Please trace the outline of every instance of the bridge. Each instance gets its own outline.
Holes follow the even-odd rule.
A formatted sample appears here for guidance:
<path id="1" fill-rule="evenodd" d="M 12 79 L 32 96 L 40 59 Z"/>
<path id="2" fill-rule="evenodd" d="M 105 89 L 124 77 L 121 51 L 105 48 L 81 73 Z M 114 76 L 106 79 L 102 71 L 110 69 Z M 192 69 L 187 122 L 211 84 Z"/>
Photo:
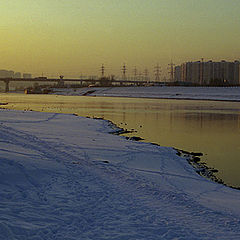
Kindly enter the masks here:
<path id="1" fill-rule="evenodd" d="M 111 80 L 107 78 L 93 79 L 73 79 L 53 78 L 39 77 L 37 78 L 0 78 L 0 82 L 1 81 L 5 83 L 5 92 L 9 92 L 9 86 L 10 82 L 30 82 L 47 83 L 45 82 L 52 83 L 56 83 L 57 87 L 63 87 L 65 86 L 65 82 L 74 82 L 79 83 L 80 86 L 83 86 L 83 83 L 88 83 L 88 85 L 93 84 L 99 84 L 99 86 L 109 86 L 119 84 L 120 86 L 129 85 L 129 84 L 138 86 L 141 85 L 151 84 L 158 85 L 158 86 L 165 85 L 166 83 L 158 81 L 135 80 L 114 80 L 116 79 Z"/>

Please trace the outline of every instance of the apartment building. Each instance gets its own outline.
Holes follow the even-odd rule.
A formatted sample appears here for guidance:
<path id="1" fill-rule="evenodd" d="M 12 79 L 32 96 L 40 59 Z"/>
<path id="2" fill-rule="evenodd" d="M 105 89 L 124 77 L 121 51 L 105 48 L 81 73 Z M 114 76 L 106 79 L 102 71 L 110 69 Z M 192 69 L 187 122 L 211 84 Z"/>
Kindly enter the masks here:
<path id="1" fill-rule="evenodd" d="M 11 71 L 7 70 L 0 70 L 0 78 L 13 78 L 14 76 L 14 71 L 9 70 Z"/>
<path id="2" fill-rule="evenodd" d="M 175 76 L 174 81 L 190 83 L 201 85 L 207 84 L 218 83 L 226 83 L 231 85 L 235 85 L 240 84 L 240 61 L 229 62 L 222 60 L 224 61 L 218 62 L 209 61 L 207 62 L 200 61 L 192 62 L 187 62 L 175 67 Z"/>

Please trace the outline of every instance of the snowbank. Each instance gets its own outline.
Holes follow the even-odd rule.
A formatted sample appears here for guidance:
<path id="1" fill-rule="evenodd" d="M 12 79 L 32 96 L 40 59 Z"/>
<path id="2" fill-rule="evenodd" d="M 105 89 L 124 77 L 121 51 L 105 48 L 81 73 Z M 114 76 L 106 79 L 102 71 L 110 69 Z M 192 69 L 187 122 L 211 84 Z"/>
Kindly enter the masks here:
<path id="1" fill-rule="evenodd" d="M 1 239 L 62 239 L 66 240 L 85 239 L 207 239 L 240 239 L 240 191 L 212 182 L 199 176 L 187 162 L 186 160 L 176 155 L 175 150 L 146 143 L 132 141 L 108 133 L 114 130 L 108 121 L 92 119 L 69 115 L 46 113 L 0 110 L 0 233 Z"/>
<path id="2" fill-rule="evenodd" d="M 152 98 L 173 99 L 184 99 L 207 100 L 213 100 L 236 101 L 240 101 L 240 87 L 170 87 L 166 86 L 160 87 L 155 86 L 153 87 L 129 87 L 95 88 L 91 88 L 69 89 L 60 89 L 56 90 L 55 94 L 70 95 L 84 95 L 86 94 L 92 96 L 99 96 L 136 97 Z"/>

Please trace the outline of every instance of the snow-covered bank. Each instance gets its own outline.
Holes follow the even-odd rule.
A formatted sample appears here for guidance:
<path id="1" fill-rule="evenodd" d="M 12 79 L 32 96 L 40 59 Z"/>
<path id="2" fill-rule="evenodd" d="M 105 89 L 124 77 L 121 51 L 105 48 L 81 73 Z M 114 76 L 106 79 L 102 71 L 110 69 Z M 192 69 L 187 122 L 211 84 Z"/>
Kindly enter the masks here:
<path id="1" fill-rule="evenodd" d="M 199 176 L 185 159 L 179 157 L 173 149 L 145 143 L 129 141 L 124 138 L 108 133 L 113 130 L 107 121 L 60 114 L 0 110 L 0 160 L 0 233 L 1 239 L 62 239 L 66 240 L 83 239 L 200 239 L 240 239 L 240 191 L 229 188 L 210 181 Z"/>
<path id="2" fill-rule="evenodd" d="M 168 86 L 160 87 L 155 86 L 153 87 L 129 87 L 95 88 L 91 88 L 69 89 L 60 89 L 56 90 L 56 94 L 71 95 L 83 95 L 87 93 L 87 95 L 92 96 L 130 97 L 134 97 L 141 98 L 141 97 L 148 98 L 176 99 L 182 99 L 205 100 L 233 101 L 240 101 L 240 87 L 166 87 Z"/>

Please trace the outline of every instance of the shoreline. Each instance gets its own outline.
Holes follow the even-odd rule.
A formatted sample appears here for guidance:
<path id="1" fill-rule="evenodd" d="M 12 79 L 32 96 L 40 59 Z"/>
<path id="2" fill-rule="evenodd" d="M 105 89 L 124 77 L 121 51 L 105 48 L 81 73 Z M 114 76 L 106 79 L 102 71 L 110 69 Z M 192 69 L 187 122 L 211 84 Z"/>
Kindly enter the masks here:
<path id="1" fill-rule="evenodd" d="M 114 97 L 123 98 L 135 98 L 151 99 L 174 100 L 185 100 L 204 101 L 225 102 L 240 102 L 240 99 L 226 99 L 208 98 L 204 98 L 198 97 L 200 98 L 182 97 L 156 97 L 152 96 L 148 97 L 149 96 L 139 96 L 119 95 L 106 95 L 99 93 L 99 95 L 95 95 L 94 93 L 99 89 L 87 88 L 87 87 L 83 89 L 86 89 L 87 91 L 82 92 L 81 95 L 72 95 L 62 94 L 58 94 L 58 92 L 54 92 L 46 95 L 65 96 L 91 97 L 107 97 L 107 98 L 111 97 L 116 98 Z M 25 93 L 23 92 L 19 92 L 11 91 L 13 92 L 3 93 L 0 94 L 20 94 L 25 95 Z M 0 105 L 5 105 L 8 103 L 0 103 Z M 38 95 L 40 94 L 30 94 L 33 95 Z M 178 95 L 184 95 L 180 93 L 181 94 L 175 94 Z M 88 93 L 90 89 L 91 93 Z M 46 94 L 42 94 L 40 95 L 45 95 Z M 74 88 L 70 88 L 71 90 Z M 80 88 L 78 89 L 82 89 L 84 88 Z M 68 89 L 67 87 L 66 90 Z"/>
<path id="2" fill-rule="evenodd" d="M 109 134 L 120 129 L 110 121 L 83 117 L 79 117 L 73 114 L 59 114 L 29 111 L 2 110 L 1 125 L 1 139 L 2 163 L 0 168 L 1 184 L 0 190 L 1 196 L 1 209 L 2 223 L 0 227 L 1 236 L 6 239 L 10 236 L 14 238 L 44 239 L 67 238 L 75 239 L 84 238 L 98 239 L 104 236 L 111 238 L 115 235 L 120 240 L 127 231 L 127 239 L 159 239 L 171 238 L 182 235 L 186 239 L 192 239 L 196 234 L 196 239 L 220 239 L 223 235 L 225 239 L 235 239 L 239 236 L 240 204 L 240 192 L 231 188 L 220 185 L 198 175 L 184 158 L 176 155 L 176 150 L 170 147 L 157 146 L 143 142 L 129 141 L 122 137 Z"/>
<path id="3" fill-rule="evenodd" d="M 185 159 L 188 163 L 188 164 L 192 166 L 196 173 L 202 177 L 210 180 L 214 182 L 225 186 L 233 189 L 240 190 L 240 187 L 235 187 L 227 184 L 220 178 L 219 178 L 214 174 L 218 172 L 218 169 L 213 168 L 208 166 L 205 162 L 202 162 L 201 157 L 202 155 L 203 157 L 203 153 L 190 152 L 170 146 L 170 148 L 174 149 L 176 151 L 176 155 L 177 155 Z M 109 134 L 113 134 L 116 135 L 121 136 L 124 134 L 136 132 L 137 134 L 137 131 L 133 130 L 128 130 L 120 127 L 112 121 L 110 120 L 98 117 L 87 117 L 87 118 L 105 121 L 109 123 L 110 127 L 115 128 L 117 129 L 112 132 L 109 132 Z M 122 136 L 126 139 L 132 141 L 140 141 L 146 143 L 147 143 L 161 147 L 165 147 L 155 143 L 146 141 L 142 138 L 138 136 L 126 137 L 128 136 Z"/>
<path id="4" fill-rule="evenodd" d="M 218 172 L 218 170 L 208 166 L 207 164 L 201 161 L 195 162 L 197 161 L 192 161 L 193 156 L 191 153 L 184 150 L 174 148 L 173 146 L 169 146 L 174 149 L 178 152 L 179 155 L 188 155 L 183 157 L 186 159 L 190 165 L 194 168 L 197 173 L 203 177 L 210 179 L 213 181 L 231 188 L 238 189 L 239 191 L 240 187 L 236 186 L 236 187 L 232 186 L 229 184 L 225 184 L 223 180 L 221 178 L 217 177 L 213 174 Z M 94 116 L 89 118 L 98 119 L 103 119 L 109 122 L 115 126 L 118 130 L 114 131 L 116 135 L 123 135 L 121 134 L 136 132 L 135 130 L 131 131 L 132 130 L 127 130 L 122 128 L 113 122 L 107 119 L 95 117 Z M 135 136 L 131 137 L 124 137 L 129 140 L 139 141 L 143 141 L 145 139 L 143 139 L 139 136 Z M 128 97 L 120 96 L 122 97 L 115 96 L 113 97 L 127 99 L 125 98 L 140 98 L 138 97 Z M 167 99 L 180 100 L 199 100 L 197 99 L 183 99 L 175 98 L 177 99 L 169 98 Z M 7 103 L 0 103 L 0 109 L 1 108 L 6 109 L 8 109 L 3 106 L 8 104 Z M 156 144 L 150 141 L 145 141 L 143 142 L 154 144 L 160 146 L 162 146 L 160 144 Z M 203 101 L 224 101 L 226 100 L 206 100 L 206 99 Z M 111 97 L 113 96 L 97 96 L 102 98 L 107 97 Z M 77 115 L 80 116 L 87 117 L 87 115 Z M 54 94 L 50 94 L 52 95 L 59 96 L 55 94 Z M 96 97 L 91 95 L 90 95 L 90 97 Z M 147 98 L 149 97 L 141 97 L 143 98 Z M 226 101 L 228 102 L 234 102 L 232 101 Z M 63 96 L 66 97 L 66 95 Z M 2 104 L 3 107 L 1 107 Z M 162 99 L 164 98 L 159 98 Z"/>
<path id="5" fill-rule="evenodd" d="M 67 89 L 66 87 L 65 91 L 70 95 L 65 95 L 63 90 L 63 94 L 55 92 L 52 94 L 59 95 L 70 96 L 72 92 L 73 96 L 80 96 L 105 97 L 133 98 L 156 99 L 163 99 L 167 100 L 171 99 L 178 100 L 190 100 L 207 101 L 240 102 L 240 96 L 238 92 L 234 92 L 235 99 L 231 99 L 232 93 L 230 93 L 226 96 L 223 94 L 226 93 L 222 91 L 218 92 L 213 90 L 217 87 L 200 87 L 205 90 L 198 92 L 193 91 L 189 92 L 190 88 L 193 90 L 197 89 L 194 87 L 184 87 L 178 86 L 180 87 L 162 87 L 159 89 L 164 89 L 163 91 L 159 90 L 160 91 L 155 91 L 158 87 L 123 87 L 117 88 L 112 87 L 106 88 L 102 87 L 96 88 L 87 88 L 87 87 L 80 89 L 77 92 L 74 88 Z M 144 94 L 149 94 L 149 96 L 143 96 L 141 90 L 145 91 Z M 195 94 L 198 96 L 196 97 L 191 97 L 191 96 Z M 125 88 L 126 92 L 122 91 L 121 90 Z M 189 96 L 184 97 L 184 95 L 190 95 L 190 98 Z M 222 98 L 218 96 L 222 94 Z M 164 91 L 169 88 L 169 91 Z M 214 91 L 207 91 L 211 89 Z M 132 89 L 137 91 L 131 91 Z M 120 91 L 115 91 L 119 89 Z M 110 91 L 113 90 L 113 93 Z M 79 94 L 81 95 L 74 95 Z M 160 97 L 159 95 L 160 92 Z"/>
<path id="6" fill-rule="evenodd" d="M 111 97 L 116 98 L 114 97 L 123 98 L 138 98 L 142 99 L 140 98 L 147 99 L 154 99 L 152 100 L 156 99 L 169 100 L 188 100 L 205 101 L 228 102 L 240 102 L 240 100 L 236 100 L 226 99 L 227 100 L 221 99 L 204 99 L 198 98 L 200 99 L 192 98 L 168 98 L 152 97 L 142 97 L 126 96 L 111 96 L 95 95 L 87 95 L 87 97 Z M 83 95 L 60 95 L 63 96 L 79 96 L 79 97 Z M 56 95 L 58 95 L 57 93 Z M 84 95 L 83 97 L 85 97 Z"/>

